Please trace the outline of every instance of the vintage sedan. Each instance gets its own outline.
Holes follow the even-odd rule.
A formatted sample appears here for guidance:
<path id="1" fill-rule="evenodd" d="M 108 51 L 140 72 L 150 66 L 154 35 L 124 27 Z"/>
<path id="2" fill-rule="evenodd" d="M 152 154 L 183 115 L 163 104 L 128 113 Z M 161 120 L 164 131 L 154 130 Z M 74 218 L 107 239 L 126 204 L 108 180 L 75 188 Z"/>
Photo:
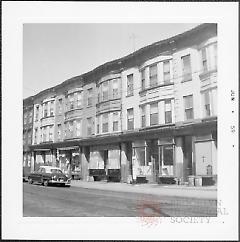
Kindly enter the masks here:
<path id="1" fill-rule="evenodd" d="M 70 187 L 71 178 L 64 174 L 60 168 L 51 166 L 40 166 L 40 168 L 36 171 L 29 174 L 28 179 L 28 183 L 32 184 L 33 183 L 39 183 L 45 186 L 47 186 L 50 184 L 61 185 Z"/>

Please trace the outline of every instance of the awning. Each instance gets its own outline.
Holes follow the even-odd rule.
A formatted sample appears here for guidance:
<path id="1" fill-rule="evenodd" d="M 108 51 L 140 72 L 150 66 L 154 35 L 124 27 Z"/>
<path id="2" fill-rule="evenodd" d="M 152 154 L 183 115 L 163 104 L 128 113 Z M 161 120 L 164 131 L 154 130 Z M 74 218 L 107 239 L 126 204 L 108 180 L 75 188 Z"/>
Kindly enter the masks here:
<path id="1" fill-rule="evenodd" d="M 79 149 L 79 146 L 73 146 L 71 147 L 67 147 L 57 148 L 57 150 L 74 150 Z"/>

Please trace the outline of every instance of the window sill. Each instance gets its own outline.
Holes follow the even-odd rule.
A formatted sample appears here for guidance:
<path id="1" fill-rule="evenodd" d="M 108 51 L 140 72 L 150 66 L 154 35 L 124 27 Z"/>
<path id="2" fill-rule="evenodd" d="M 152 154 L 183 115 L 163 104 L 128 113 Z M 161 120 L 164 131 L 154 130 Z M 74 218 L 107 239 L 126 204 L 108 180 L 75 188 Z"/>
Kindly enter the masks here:
<path id="1" fill-rule="evenodd" d="M 79 108 L 75 108 L 70 110 L 65 111 L 65 114 L 69 112 L 71 112 L 77 110 L 82 110 L 84 108 L 82 107 L 77 107 Z M 62 113 L 58 113 L 58 115 L 62 115 Z"/>
<path id="2" fill-rule="evenodd" d="M 131 97 L 135 95 L 133 94 L 129 94 L 131 95 L 126 95 L 126 97 Z"/>
<path id="3" fill-rule="evenodd" d="M 43 117 L 39 120 L 47 119 L 48 118 L 53 118 L 55 116 L 53 115 L 49 116 Z"/>
<path id="4" fill-rule="evenodd" d="M 119 97 L 117 98 L 109 99 L 104 101 L 98 102 L 96 105 L 98 106 L 105 103 L 112 101 L 118 100 L 121 98 Z"/>
<path id="5" fill-rule="evenodd" d="M 202 79 L 200 80 L 208 78 L 211 74 L 217 72 L 217 68 L 214 68 L 214 69 L 203 71 L 203 72 L 199 74 L 199 78 Z"/>
<path id="6" fill-rule="evenodd" d="M 142 94 L 148 91 L 156 88 L 168 86 L 173 85 L 175 84 L 172 82 L 169 83 L 165 83 L 158 85 L 149 87 L 143 90 L 139 91 L 139 94 Z"/>
<path id="7" fill-rule="evenodd" d="M 186 78 L 188 79 L 184 79 L 180 82 L 183 83 L 184 83 L 192 81 L 192 78 Z"/>

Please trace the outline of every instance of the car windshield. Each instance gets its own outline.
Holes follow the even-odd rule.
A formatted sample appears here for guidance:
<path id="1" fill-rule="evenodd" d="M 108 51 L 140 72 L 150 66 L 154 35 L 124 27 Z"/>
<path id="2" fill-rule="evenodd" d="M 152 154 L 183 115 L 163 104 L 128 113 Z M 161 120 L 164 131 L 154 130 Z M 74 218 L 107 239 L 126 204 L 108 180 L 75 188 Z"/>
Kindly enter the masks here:
<path id="1" fill-rule="evenodd" d="M 51 171 L 50 169 L 51 173 L 58 173 L 62 174 L 62 171 L 59 169 L 51 169 Z"/>

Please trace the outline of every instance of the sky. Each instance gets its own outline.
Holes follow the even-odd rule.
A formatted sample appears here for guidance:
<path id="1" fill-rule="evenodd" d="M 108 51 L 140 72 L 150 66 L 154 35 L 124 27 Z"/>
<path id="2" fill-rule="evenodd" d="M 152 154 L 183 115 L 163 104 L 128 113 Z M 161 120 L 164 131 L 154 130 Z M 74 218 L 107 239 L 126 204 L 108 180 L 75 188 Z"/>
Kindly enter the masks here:
<path id="1" fill-rule="evenodd" d="M 201 23 L 178 23 L 174 24 L 158 23 L 131 23 L 133 24 L 109 23 L 104 24 L 102 23 L 81 23 L 77 24 L 69 23 L 65 23 L 49 24 L 51 23 L 39 24 L 24 24 L 23 29 L 23 99 L 34 95 L 47 88 L 57 85 L 70 78 L 85 73 L 106 62 L 120 58 L 131 53 L 136 50 L 160 40 L 165 39 L 193 28 Z"/>

